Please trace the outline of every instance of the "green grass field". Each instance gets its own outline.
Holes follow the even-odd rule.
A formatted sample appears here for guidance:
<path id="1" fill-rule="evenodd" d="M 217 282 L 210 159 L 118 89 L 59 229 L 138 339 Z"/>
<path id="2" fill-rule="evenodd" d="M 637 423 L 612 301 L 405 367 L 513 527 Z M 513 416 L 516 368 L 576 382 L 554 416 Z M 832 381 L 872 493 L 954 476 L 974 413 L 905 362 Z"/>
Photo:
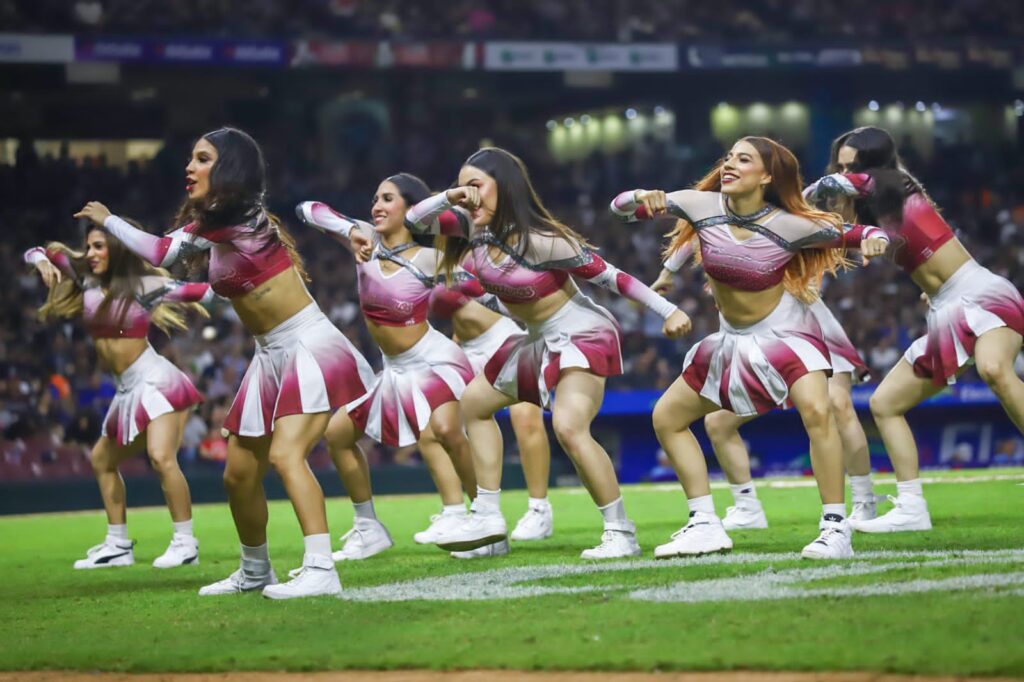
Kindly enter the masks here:
<path id="1" fill-rule="evenodd" d="M 163 572 L 148 565 L 170 539 L 166 509 L 130 510 L 129 531 L 137 543 L 135 567 L 75 572 L 70 564 L 103 537 L 105 520 L 101 512 L 0 518 L 0 651 L 0 670 L 57 669 L 136 671 L 300 670 L 367 668 L 663 669 L 867 670 L 918 673 L 1024 675 L 1024 471 L 984 470 L 965 482 L 971 475 L 956 471 L 925 487 L 936 529 L 928 533 L 855 537 L 856 560 L 827 565 L 799 560 L 799 549 L 816 535 L 817 493 L 813 487 L 760 487 L 772 528 L 733 534 L 735 550 L 727 559 L 652 561 L 652 550 L 683 523 L 686 501 L 676 486 L 636 486 L 625 489 L 626 508 L 638 527 L 644 559 L 597 566 L 578 559 L 579 552 L 598 541 L 601 522 L 588 497 L 575 489 L 552 490 L 556 536 L 543 542 L 514 544 L 510 557 L 458 562 L 433 547 L 414 545 L 410 535 L 424 527 L 440 502 L 433 496 L 377 498 L 377 511 L 396 539 L 397 547 L 369 560 L 339 567 L 348 600 L 322 599 L 276 603 L 254 594 L 199 599 L 195 590 L 237 568 L 237 543 L 227 505 L 198 506 L 195 515 L 202 564 Z M 271 505 L 270 548 L 279 577 L 300 561 L 301 537 L 289 504 Z M 331 499 L 328 510 L 334 537 L 348 529 L 353 514 L 347 500 Z M 526 493 L 516 491 L 503 495 L 504 511 L 512 524 L 525 507 Z M 729 493 L 716 489 L 716 505 L 723 514 Z M 877 492 L 895 494 L 891 478 Z M 466 600 L 470 594 L 487 594 L 488 600 Z"/>

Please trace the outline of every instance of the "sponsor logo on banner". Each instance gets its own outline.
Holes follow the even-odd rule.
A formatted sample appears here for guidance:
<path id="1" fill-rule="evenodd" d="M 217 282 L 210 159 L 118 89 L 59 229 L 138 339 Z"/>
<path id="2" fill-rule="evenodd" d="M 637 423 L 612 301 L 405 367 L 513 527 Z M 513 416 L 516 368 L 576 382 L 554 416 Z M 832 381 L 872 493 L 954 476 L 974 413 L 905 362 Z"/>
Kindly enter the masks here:
<path id="1" fill-rule="evenodd" d="M 264 41 L 183 40 L 168 41 L 124 38 L 86 38 L 80 37 L 75 39 L 75 58 L 80 61 L 108 61 L 125 62 L 227 64 L 273 66 L 282 66 L 287 63 L 288 47 L 284 42 Z"/>
<path id="2" fill-rule="evenodd" d="M 74 38 L 69 35 L 28 35 L 22 34 L 0 33 L 0 62 L 45 63 L 67 63 L 74 60 Z"/>
<path id="3" fill-rule="evenodd" d="M 490 70 L 531 71 L 595 70 L 614 71 L 675 71 L 678 67 L 678 50 L 674 44 L 659 43 L 627 45 L 613 44 L 587 44 L 540 42 L 487 42 L 484 47 L 484 68 Z"/>

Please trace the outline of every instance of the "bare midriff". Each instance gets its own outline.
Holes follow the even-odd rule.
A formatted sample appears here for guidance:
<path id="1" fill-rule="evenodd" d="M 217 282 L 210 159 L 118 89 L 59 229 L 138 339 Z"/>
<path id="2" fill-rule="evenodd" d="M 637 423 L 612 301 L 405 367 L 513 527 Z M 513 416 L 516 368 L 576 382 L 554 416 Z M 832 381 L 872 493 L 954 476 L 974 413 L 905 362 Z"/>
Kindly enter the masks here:
<path id="1" fill-rule="evenodd" d="M 96 338 L 95 343 L 96 352 L 101 365 L 115 374 L 120 375 L 130 367 L 145 351 L 149 345 L 146 338 Z"/>
<path id="2" fill-rule="evenodd" d="M 241 296 L 230 298 L 231 302 L 242 323 L 249 332 L 255 335 L 265 334 L 290 318 L 313 302 L 297 271 L 293 266 L 268 280 L 253 290 Z"/>

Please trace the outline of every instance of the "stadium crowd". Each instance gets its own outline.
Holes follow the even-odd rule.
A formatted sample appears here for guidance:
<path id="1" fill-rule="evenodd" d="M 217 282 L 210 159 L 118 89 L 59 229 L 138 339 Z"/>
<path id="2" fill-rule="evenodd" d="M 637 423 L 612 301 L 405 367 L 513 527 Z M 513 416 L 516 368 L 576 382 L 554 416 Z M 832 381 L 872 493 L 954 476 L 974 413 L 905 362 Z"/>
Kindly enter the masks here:
<path id="1" fill-rule="evenodd" d="M 779 43 L 798 38 L 805 40 L 910 40 L 967 37 L 1007 40 L 1024 36 L 1024 6 L 1014 0 L 980 0 L 952 3 L 941 0 L 896 0 L 864 3 L 806 0 L 765 0 L 757 3 L 735 0 L 708 3 L 697 0 L 609 0 L 606 11 L 595 12 L 588 0 L 500 0 L 484 3 L 471 0 L 408 2 L 393 0 L 306 0 L 284 3 L 273 0 L 190 0 L 182 3 L 159 0 L 0 0 L 0 22 L 6 30 L 147 35 L 206 35 L 236 37 L 370 38 L 398 40 L 433 39 L 522 39 L 610 41 L 652 41 L 744 39 L 762 43 Z"/>

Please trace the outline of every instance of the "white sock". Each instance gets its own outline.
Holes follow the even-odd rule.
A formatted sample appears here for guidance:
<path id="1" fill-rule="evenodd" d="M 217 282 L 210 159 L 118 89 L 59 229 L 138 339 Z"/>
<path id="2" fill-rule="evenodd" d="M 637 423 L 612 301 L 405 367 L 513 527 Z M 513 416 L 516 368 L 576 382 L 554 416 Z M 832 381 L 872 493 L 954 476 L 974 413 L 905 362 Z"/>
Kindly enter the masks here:
<path id="1" fill-rule="evenodd" d="M 910 480 L 897 482 L 897 490 L 898 496 L 911 495 L 923 497 L 923 493 L 922 484 L 920 478 Z"/>
<path id="2" fill-rule="evenodd" d="M 528 508 L 533 509 L 546 509 L 551 506 L 547 497 L 542 498 L 538 498 L 528 497 Z"/>
<path id="3" fill-rule="evenodd" d="M 709 493 L 709 495 L 688 499 L 689 507 L 691 514 L 695 512 L 715 515 L 715 511 L 712 497 Z"/>
<path id="4" fill-rule="evenodd" d="M 171 522 L 174 529 L 174 533 L 178 535 L 193 536 L 193 523 L 192 518 L 186 521 L 176 522 Z"/>
<path id="5" fill-rule="evenodd" d="M 107 538 L 122 541 L 128 540 L 127 528 L 127 524 L 110 524 L 108 523 Z"/>
<path id="6" fill-rule="evenodd" d="M 355 511 L 355 518 L 360 519 L 377 520 L 377 519 L 372 498 L 371 499 L 360 503 L 352 503 Z"/>
<path id="7" fill-rule="evenodd" d="M 323 533 L 304 536 L 304 548 L 306 554 L 312 554 L 324 556 L 330 558 L 332 553 L 331 548 L 331 541 L 329 533 Z"/>
<path id="8" fill-rule="evenodd" d="M 465 513 L 466 509 L 465 505 L 460 503 L 461 504 L 447 505 L 443 505 L 442 511 L 442 515 L 446 515 L 461 514 Z"/>
<path id="9" fill-rule="evenodd" d="M 500 496 L 501 490 L 487 490 L 477 485 L 477 496 L 472 506 L 475 512 L 487 514 L 500 514 Z"/>
<path id="10" fill-rule="evenodd" d="M 598 508 L 603 518 L 606 523 L 620 523 L 629 522 L 625 512 L 623 499 L 621 496 L 609 504 Z"/>
<path id="11" fill-rule="evenodd" d="M 265 543 L 259 546 L 248 546 L 241 543 L 241 564 L 243 571 L 256 575 L 266 575 L 270 569 L 270 563 L 268 545 L 269 544 Z"/>
<path id="12" fill-rule="evenodd" d="M 758 498 L 754 482 L 752 480 L 745 483 L 737 484 L 730 484 L 731 491 L 736 505 L 741 507 L 750 506 L 757 506 L 751 503 Z"/>
<path id="13" fill-rule="evenodd" d="M 839 517 L 838 521 L 846 518 L 846 508 L 845 503 L 838 503 L 836 504 L 823 504 L 823 509 L 822 516 L 825 517 L 831 515 Z M 829 519 L 833 521 L 837 519 Z"/>
<path id="14" fill-rule="evenodd" d="M 853 502 L 860 502 L 865 501 L 870 502 L 874 501 L 873 483 L 870 473 L 862 476 L 849 476 L 849 478 L 852 494 Z"/>

